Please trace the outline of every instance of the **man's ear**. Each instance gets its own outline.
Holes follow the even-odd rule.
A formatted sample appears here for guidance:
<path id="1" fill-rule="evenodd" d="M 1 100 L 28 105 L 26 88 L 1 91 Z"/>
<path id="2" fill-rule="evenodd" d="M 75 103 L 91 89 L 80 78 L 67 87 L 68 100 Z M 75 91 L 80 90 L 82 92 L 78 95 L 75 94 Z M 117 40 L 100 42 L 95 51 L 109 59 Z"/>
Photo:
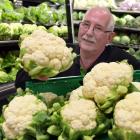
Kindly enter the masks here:
<path id="1" fill-rule="evenodd" d="M 114 37 L 115 35 L 116 37 L 116 33 L 114 32 L 110 32 L 108 36 L 108 43 L 111 43 Z"/>

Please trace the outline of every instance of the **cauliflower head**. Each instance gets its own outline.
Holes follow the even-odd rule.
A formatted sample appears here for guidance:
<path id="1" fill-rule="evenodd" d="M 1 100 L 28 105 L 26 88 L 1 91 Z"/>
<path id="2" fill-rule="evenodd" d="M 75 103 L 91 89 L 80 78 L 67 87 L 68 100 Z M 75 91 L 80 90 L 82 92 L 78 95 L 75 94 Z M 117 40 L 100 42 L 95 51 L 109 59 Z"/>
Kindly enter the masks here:
<path id="1" fill-rule="evenodd" d="M 69 100 L 62 108 L 60 112 L 61 118 L 62 116 L 61 122 L 63 127 L 63 131 L 59 137 L 60 138 L 68 137 L 66 138 L 70 140 L 75 140 L 79 138 L 83 138 L 86 136 L 90 138 L 90 139 L 94 137 L 96 134 L 100 133 L 104 133 L 104 131 L 108 130 L 108 128 L 110 125 L 110 121 L 99 111 L 94 102 L 94 101 L 82 98 L 79 98 L 75 100 Z M 81 87 L 76 91 L 80 90 L 80 92 L 82 87 Z"/>
<path id="2" fill-rule="evenodd" d="M 35 30 L 32 34 L 24 38 L 22 42 L 21 41 L 20 52 L 20 56 L 22 65 L 25 70 L 26 71 L 27 71 L 32 78 L 35 78 L 41 76 L 46 76 L 51 77 L 57 75 L 57 74 L 66 70 L 70 68 L 73 63 L 73 59 L 75 58 L 76 54 L 74 53 L 72 53 L 72 48 L 68 48 L 66 45 L 65 41 L 61 38 L 54 35 L 43 30 Z"/>
<path id="3" fill-rule="evenodd" d="M 82 90 L 83 86 L 81 86 L 71 92 L 70 94 L 69 101 L 79 100 L 79 99 L 83 98 L 83 95 Z"/>
<path id="4" fill-rule="evenodd" d="M 119 101 L 116 105 L 114 114 L 115 124 L 119 127 L 131 130 L 139 134 L 140 134 L 140 92 L 134 92 L 132 93 L 127 95 L 124 100 Z"/>
<path id="5" fill-rule="evenodd" d="M 127 63 L 128 62 L 121 62 L 119 63 L 115 62 L 105 63 L 105 62 L 97 64 L 90 72 L 86 74 L 83 80 L 83 95 L 85 98 L 94 99 L 99 107 L 101 108 L 99 109 L 105 110 L 110 113 L 111 112 L 113 108 L 111 107 L 113 103 L 114 102 L 118 100 L 127 93 L 129 85 L 132 82 L 133 78 L 133 70 L 132 66 Z M 110 107 L 112 108 L 109 108 Z M 107 109 L 109 110 L 106 110 Z"/>
<path id="6" fill-rule="evenodd" d="M 129 94 L 124 98 L 126 99 L 121 100 L 116 104 L 114 112 L 114 125 L 113 129 L 109 132 L 110 137 L 113 138 L 113 137 L 116 138 L 112 140 L 124 139 L 135 140 L 139 140 L 140 136 L 140 92 L 133 92 Z M 117 133 L 118 132 L 120 133 Z"/>
<path id="7" fill-rule="evenodd" d="M 26 95 L 24 96 L 16 96 L 9 104 L 5 109 L 3 113 L 4 119 L 5 120 L 2 125 L 3 130 L 6 138 L 11 139 L 16 139 L 20 136 L 24 134 L 24 131 L 31 122 L 34 114 L 40 111 L 47 111 L 47 107 L 46 106 L 43 102 L 33 95 Z"/>
<path id="8" fill-rule="evenodd" d="M 61 114 L 63 117 L 64 121 L 68 122 L 69 126 L 76 130 L 87 130 L 95 128 L 97 124 L 96 123 L 96 117 L 97 113 L 96 110 L 96 106 L 94 102 L 90 100 L 83 99 L 79 99 L 79 100 L 72 101 L 68 104 L 65 105 L 61 112 Z"/>

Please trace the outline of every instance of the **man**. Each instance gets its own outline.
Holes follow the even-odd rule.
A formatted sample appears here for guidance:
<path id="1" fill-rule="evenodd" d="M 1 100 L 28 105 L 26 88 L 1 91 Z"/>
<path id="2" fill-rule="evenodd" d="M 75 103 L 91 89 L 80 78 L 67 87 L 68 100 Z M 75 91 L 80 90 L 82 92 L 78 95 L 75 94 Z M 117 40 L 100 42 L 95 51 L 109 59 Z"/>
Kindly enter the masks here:
<path id="1" fill-rule="evenodd" d="M 80 24 L 79 31 L 78 35 L 79 47 L 76 47 L 76 53 L 81 55 L 75 59 L 74 63 L 70 69 L 57 75 L 56 77 L 69 76 L 80 75 L 80 68 L 84 69 L 84 71 L 88 72 L 98 63 L 102 62 L 106 62 L 121 61 L 125 59 L 127 60 L 129 64 L 133 65 L 134 69 L 140 69 L 140 62 L 138 61 L 132 56 L 126 52 L 121 49 L 117 48 L 118 47 L 107 46 L 107 44 L 111 43 L 113 36 L 114 38 L 115 33 L 113 32 L 114 28 L 114 22 L 113 17 L 109 10 L 108 9 L 104 7 L 99 7 L 97 6 L 92 8 L 87 11 L 84 18 Z M 27 73 L 26 74 L 23 70 L 17 74 L 16 83 L 16 87 L 21 87 L 25 88 L 25 81 L 30 80 L 30 78 Z M 42 77 L 38 79 L 41 80 L 45 80 L 45 78 L 42 79 Z"/>
<path id="2" fill-rule="evenodd" d="M 107 8 L 99 7 L 95 7 L 93 8 L 92 8 L 88 11 L 87 12 L 83 20 L 80 25 L 78 37 L 79 44 L 80 50 L 80 58 L 81 66 L 86 70 L 92 67 L 96 64 L 100 62 L 107 62 L 116 61 L 120 61 L 124 59 L 127 59 L 129 63 L 133 65 L 134 69 L 139 69 L 140 67 L 139 62 L 134 58 L 130 55 L 124 51 L 118 48 L 112 47 L 107 47 L 106 48 L 107 44 L 111 43 L 113 36 L 114 38 L 115 33 L 113 32 L 114 28 L 114 22 L 113 17 L 109 10 Z"/>

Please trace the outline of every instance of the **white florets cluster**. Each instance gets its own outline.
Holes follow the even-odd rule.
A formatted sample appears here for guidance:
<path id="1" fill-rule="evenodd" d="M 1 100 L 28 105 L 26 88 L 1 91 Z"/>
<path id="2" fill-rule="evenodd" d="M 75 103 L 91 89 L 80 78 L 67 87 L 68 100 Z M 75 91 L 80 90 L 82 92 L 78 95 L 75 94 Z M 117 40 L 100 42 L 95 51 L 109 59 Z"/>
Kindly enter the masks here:
<path id="1" fill-rule="evenodd" d="M 95 94 L 100 94 L 106 98 L 107 95 L 105 95 L 111 91 L 109 90 L 120 85 L 126 87 L 128 87 L 129 83 L 131 83 L 133 79 L 133 70 L 132 66 L 125 62 L 117 63 L 118 62 L 113 62 L 107 63 L 103 62 L 98 64 L 94 67 L 92 68 L 91 72 L 87 73 L 83 80 L 83 95 L 88 98 L 95 98 L 93 97 L 97 95 Z M 104 92 L 105 91 L 107 92 Z"/>
<path id="2" fill-rule="evenodd" d="M 17 96 L 9 103 L 8 107 L 6 107 L 3 113 L 5 121 L 4 122 L 2 126 L 5 134 L 8 139 L 16 139 L 18 136 L 23 134 L 24 133 L 24 129 L 31 123 L 33 115 L 38 112 L 44 110 L 44 111 L 48 109 L 47 108 L 45 104 L 40 100 L 38 99 L 33 95 L 26 95 L 24 96 Z"/>
<path id="3" fill-rule="evenodd" d="M 67 69 L 72 65 L 75 55 L 76 54 L 72 53 L 72 48 L 68 48 L 66 45 L 65 41 L 61 38 L 45 31 L 43 30 L 35 30 L 32 34 L 24 38 L 25 39 L 21 42 L 21 46 L 20 48 L 21 50 L 25 50 L 25 54 L 22 56 L 22 60 L 23 66 L 27 72 L 31 68 L 27 68 L 26 65 L 27 64 L 31 61 L 35 62 L 37 65 L 46 68 L 46 67 L 48 68 L 56 70 L 57 72 L 55 75 L 62 71 L 66 70 Z"/>
<path id="4" fill-rule="evenodd" d="M 129 94 L 125 97 L 126 98 L 122 100 L 117 103 L 115 109 L 114 113 L 114 117 L 115 123 L 118 127 L 128 129 L 126 130 L 131 130 L 137 133 L 138 134 L 140 134 L 140 92 L 134 92 L 130 94 Z"/>
<path id="5" fill-rule="evenodd" d="M 96 108 L 97 110 L 95 103 L 93 101 L 84 99 L 80 99 L 78 100 L 70 101 L 69 103 L 64 106 L 61 112 L 62 117 L 63 115 L 63 120 L 67 122 L 70 126 L 72 128 L 76 130 L 80 130 L 81 131 L 93 129 L 95 128 L 97 124 L 96 123 L 96 117 L 97 113 L 96 110 L 97 112 Z"/>

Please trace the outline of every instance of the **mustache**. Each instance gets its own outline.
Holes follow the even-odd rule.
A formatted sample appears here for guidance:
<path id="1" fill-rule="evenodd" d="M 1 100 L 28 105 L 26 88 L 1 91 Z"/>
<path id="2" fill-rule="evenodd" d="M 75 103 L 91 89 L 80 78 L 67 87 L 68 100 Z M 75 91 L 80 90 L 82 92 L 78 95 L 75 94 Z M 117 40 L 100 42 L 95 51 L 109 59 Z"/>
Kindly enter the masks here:
<path id="1" fill-rule="evenodd" d="M 93 37 L 91 38 L 84 36 L 83 35 L 82 39 L 88 42 L 92 43 L 96 43 L 96 39 Z"/>

